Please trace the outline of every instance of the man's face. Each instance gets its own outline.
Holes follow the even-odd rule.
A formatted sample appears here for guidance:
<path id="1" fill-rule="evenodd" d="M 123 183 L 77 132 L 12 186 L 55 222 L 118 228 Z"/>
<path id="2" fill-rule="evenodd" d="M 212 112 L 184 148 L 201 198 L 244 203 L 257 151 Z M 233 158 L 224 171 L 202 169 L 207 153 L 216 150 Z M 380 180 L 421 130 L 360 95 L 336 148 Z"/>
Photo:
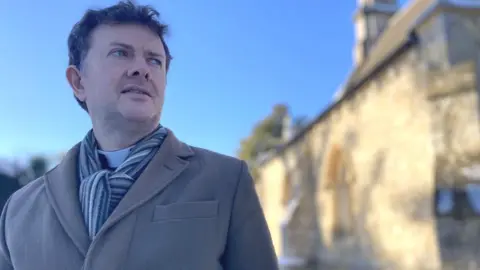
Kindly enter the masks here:
<path id="1" fill-rule="evenodd" d="M 140 122 L 153 120 L 158 123 L 163 105 L 166 80 L 166 57 L 164 48 L 159 36 L 144 26 L 126 24 L 128 25 L 101 25 L 92 32 L 90 39 L 90 48 L 84 60 L 81 72 L 74 67 L 67 68 L 67 77 L 74 90 L 75 96 L 80 100 L 86 102 L 89 114 L 94 122 L 126 120 Z M 75 74 L 79 82 L 75 83 Z"/>

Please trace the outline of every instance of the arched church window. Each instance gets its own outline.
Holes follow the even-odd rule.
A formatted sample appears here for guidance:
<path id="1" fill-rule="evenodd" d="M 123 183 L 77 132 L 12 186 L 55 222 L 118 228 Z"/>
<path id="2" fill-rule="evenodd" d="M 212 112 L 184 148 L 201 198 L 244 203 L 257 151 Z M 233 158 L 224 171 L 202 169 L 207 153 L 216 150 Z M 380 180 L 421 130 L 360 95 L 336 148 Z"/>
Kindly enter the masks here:
<path id="1" fill-rule="evenodd" d="M 352 171 L 350 167 L 351 162 L 349 156 L 342 147 L 338 145 L 334 145 L 329 156 L 326 175 L 327 187 L 332 191 L 333 217 L 333 227 L 332 232 L 335 240 L 340 240 L 352 234 L 353 232 L 353 217 L 352 208 L 351 187 L 352 179 L 351 175 Z"/>

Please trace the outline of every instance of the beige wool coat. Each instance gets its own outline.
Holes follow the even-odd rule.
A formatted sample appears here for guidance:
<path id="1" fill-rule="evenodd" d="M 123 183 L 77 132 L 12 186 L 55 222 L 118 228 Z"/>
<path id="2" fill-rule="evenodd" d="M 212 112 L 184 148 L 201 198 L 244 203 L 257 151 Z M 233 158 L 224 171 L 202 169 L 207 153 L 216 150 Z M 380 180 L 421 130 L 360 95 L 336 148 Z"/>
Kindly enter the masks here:
<path id="1" fill-rule="evenodd" d="M 214 270 L 274 270 L 278 268 L 270 234 L 250 175 L 245 162 L 202 149 L 189 146 L 181 142 L 170 132 L 156 155 L 122 200 L 94 239 L 90 242 L 81 212 L 78 195 L 77 160 L 79 144 L 72 148 L 57 167 L 13 194 L 4 207 L 0 222 L 0 270 Z"/>

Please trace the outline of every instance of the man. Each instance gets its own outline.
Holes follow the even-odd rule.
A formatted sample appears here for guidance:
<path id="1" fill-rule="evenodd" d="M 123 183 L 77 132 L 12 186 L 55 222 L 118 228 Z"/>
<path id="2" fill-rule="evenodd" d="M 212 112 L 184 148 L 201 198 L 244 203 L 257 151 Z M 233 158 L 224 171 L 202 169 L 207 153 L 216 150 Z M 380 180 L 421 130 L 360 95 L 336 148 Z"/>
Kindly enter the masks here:
<path id="1" fill-rule="evenodd" d="M 263 270 L 278 269 L 269 232 L 251 177 L 244 162 L 199 148 L 189 146 L 179 141 L 172 132 L 159 124 L 164 98 L 167 72 L 171 58 L 164 36 L 167 26 L 157 21 L 158 12 L 149 6 L 138 6 L 130 2 L 121 2 L 106 9 L 87 11 L 84 16 L 73 28 L 68 41 L 70 67 L 66 69 L 66 77 L 78 102 L 91 118 L 92 128 L 81 142 L 72 148 L 57 167 L 12 195 L 3 209 L 0 225 L 0 269 L 31 270 L 79 269 L 90 270 L 137 270 L 158 269 L 211 270 L 220 269 Z"/>

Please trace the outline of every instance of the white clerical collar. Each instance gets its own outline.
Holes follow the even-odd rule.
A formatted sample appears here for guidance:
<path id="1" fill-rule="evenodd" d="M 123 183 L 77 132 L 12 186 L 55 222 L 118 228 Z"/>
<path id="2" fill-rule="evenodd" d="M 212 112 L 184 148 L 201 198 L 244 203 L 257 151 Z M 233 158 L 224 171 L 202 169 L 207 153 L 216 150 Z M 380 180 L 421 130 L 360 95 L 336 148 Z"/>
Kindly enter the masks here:
<path id="1" fill-rule="evenodd" d="M 107 161 L 110 168 L 116 168 L 122 164 L 126 159 L 130 151 L 133 147 L 133 146 L 127 148 L 114 151 L 108 151 L 98 150 L 98 153 L 103 155 Z"/>

